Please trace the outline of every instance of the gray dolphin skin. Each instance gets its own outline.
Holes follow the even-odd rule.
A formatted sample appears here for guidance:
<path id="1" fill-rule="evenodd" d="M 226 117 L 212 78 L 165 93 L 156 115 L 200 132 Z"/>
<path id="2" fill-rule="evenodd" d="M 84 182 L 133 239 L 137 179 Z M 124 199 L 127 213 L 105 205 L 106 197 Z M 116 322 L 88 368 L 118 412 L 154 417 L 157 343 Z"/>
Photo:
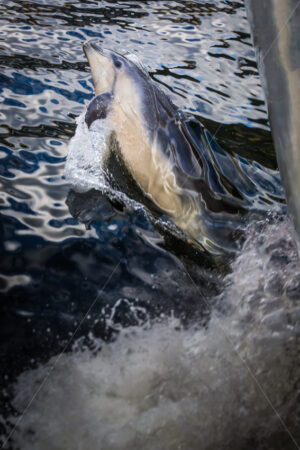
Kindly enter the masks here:
<path id="1" fill-rule="evenodd" d="M 89 128 L 96 119 L 108 119 L 114 132 L 122 162 L 139 188 L 156 209 L 172 218 L 174 222 L 184 233 L 190 242 L 208 250 L 213 254 L 220 255 L 225 250 L 232 250 L 233 242 L 232 235 L 241 219 L 241 215 L 253 208 L 259 211 L 272 202 L 271 196 L 251 180 L 256 169 L 243 158 L 229 156 L 213 139 L 209 132 L 196 120 L 188 120 L 150 78 L 147 72 L 132 60 L 113 51 L 105 49 L 92 42 L 86 42 L 83 48 L 89 62 L 96 96 L 89 104 L 85 119 Z M 111 154 L 113 146 L 106 153 Z"/>

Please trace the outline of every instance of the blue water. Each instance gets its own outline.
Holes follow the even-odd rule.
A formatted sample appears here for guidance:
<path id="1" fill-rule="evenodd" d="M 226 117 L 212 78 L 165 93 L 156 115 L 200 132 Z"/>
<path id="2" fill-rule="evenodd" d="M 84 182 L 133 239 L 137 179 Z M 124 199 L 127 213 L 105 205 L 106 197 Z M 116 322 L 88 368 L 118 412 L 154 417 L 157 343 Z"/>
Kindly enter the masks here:
<path id="1" fill-rule="evenodd" d="M 164 242 L 143 211 L 117 211 L 104 199 L 90 200 L 87 206 L 74 193 L 63 177 L 68 144 L 75 131 L 75 119 L 94 94 L 89 66 L 82 50 L 82 43 L 91 38 L 97 39 L 106 47 L 136 54 L 159 85 L 183 111 L 194 116 L 203 123 L 224 150 L 262 168 L 261 182 L 271 183 L 265 173 L 272 174 L 278 204 L 284 202 L 263 94 L 243 2 L 222 0 L 206 1 L 142 1 L 55 0 L 9 1 L 0 3 L 0 227 L 1 232 L 0 257 L 0 365 L 2 397 L 1 415 L 5 417 L 11 412 L 11 385 L 19 374 L 44 362 L 62 350 L 71 350 L 70 338 L 76 329 L 76 338 L 87 337 L 89 333 L 108 341 L 114 339 L 116 324 L 124 327 L 141 323 L 148 317 L 174 314 L 186 323 L 197 317 L 206 320 L 207 305 L 201 297 L 211 298 L 223 289 L 222 278 L 229 266 L 216 270 L 196 265 L 194 259 L 188 263 L 195 285 L 183 269 L 186 260 Z M 114 310 L 113 324 L 107 325 L 106 319 Z M 94 299 L 98 299 L 86 317 L 86 313 Z M 274 204 L 265 207 L 266 216 Z M 91 221 L 86 215 L 92 210 Z"/>

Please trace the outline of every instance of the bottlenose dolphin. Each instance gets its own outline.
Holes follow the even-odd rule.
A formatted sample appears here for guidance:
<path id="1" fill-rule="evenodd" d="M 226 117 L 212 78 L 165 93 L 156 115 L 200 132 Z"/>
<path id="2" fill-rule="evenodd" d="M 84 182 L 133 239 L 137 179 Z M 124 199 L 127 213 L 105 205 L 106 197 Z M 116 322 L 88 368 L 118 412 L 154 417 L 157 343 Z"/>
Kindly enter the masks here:
<path id="1" fill-rule="evenodd" d="M 175 223 L 195 245 L 208 249 L 210 253 L 221 254 L 224 248 L 232 249 L 232 235 L 241 219 L 241 214 L 254 206 L 258 210 L 273 202 L 269 197 L 264 205 L 263 197 L 269 196 L 250 179 L 253 168 L 245 159 L 230 157 L 213 139 L 209 132 L 196 120 L 188 120 L 158 87 L 143 68 L 130 59 L 115 52 L 101 47 L 91 42 L 86 42 L 83 47 L 89 62 L 96 96 L 88 106 L 85 118 L 88 128 L 98 119 L 108 119 L 114 132 L 104 156 L 104 164 L 108 164 L 114 149 L 118 148 L 118 158 L 139 188 L 156 209 L 172 218 Z"/>

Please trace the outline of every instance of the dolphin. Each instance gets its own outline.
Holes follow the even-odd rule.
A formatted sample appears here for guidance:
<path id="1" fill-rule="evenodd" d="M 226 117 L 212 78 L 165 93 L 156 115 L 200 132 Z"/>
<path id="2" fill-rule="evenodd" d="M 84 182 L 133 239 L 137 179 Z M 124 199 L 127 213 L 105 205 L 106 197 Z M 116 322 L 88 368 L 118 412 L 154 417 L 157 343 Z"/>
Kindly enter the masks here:
<path id="1" fill-rule="evenodd" d="M 92 41 L 84 43 L 83 48 L 90 65 L 95 92 L 95 96 L 88 106 L 85 118 L 87 126 L 91 127 L 96 120 L 108 119 L 113 131 L 113 137 L 107 147 L 103 163 L 108 165 L 111 155 L 117 150 L 118 160 L 122 162 L 124 169 L 156 211 L 171 217 L 190 242 L 217 255 L 233 250 L 233 241 L 232 236 L 241 220 L 241 215 L 255 206 L 258 211 L 272 202 L 267 193 L 258 188 L 251 178 L 254 169 L 246 160 L 229 156 L 214 140 L 208 131 L 198 121 L 188 119 L 157 86 L 143 67 L 129 58 L 114 51 L 103 48 Z M 114 167 L 110 165 L 110 172 L 114 173 Z"/>

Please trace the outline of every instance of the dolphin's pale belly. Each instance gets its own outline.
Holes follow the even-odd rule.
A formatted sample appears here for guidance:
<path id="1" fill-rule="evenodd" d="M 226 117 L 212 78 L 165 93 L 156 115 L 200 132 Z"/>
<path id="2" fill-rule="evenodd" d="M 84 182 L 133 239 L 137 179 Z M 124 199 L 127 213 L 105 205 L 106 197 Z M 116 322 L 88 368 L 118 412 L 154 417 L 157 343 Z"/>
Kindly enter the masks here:
<path id="1" fill-rule="evenodd" d="M 176 177 L 173 171 L 174 167 L 171 162 L 162 152 L 156 142 L 151 142 L 149 134 L 146 128 L 140 119 L 141 115 L 136 115 L 137 121 L 133 122 L 129 116 L 120 108 L 110 114 L 110 119 L 115 130 L 123 160 L 136 182 L 146 195 L 164 212 L 172 217 L 177 225 L 186 231 L 194 238 L 199 238 L 199 232 L 195 236 L 195 223 L 194 219 L 197 212 L 195 202 L 184 193 L 176 181 Z"/>

